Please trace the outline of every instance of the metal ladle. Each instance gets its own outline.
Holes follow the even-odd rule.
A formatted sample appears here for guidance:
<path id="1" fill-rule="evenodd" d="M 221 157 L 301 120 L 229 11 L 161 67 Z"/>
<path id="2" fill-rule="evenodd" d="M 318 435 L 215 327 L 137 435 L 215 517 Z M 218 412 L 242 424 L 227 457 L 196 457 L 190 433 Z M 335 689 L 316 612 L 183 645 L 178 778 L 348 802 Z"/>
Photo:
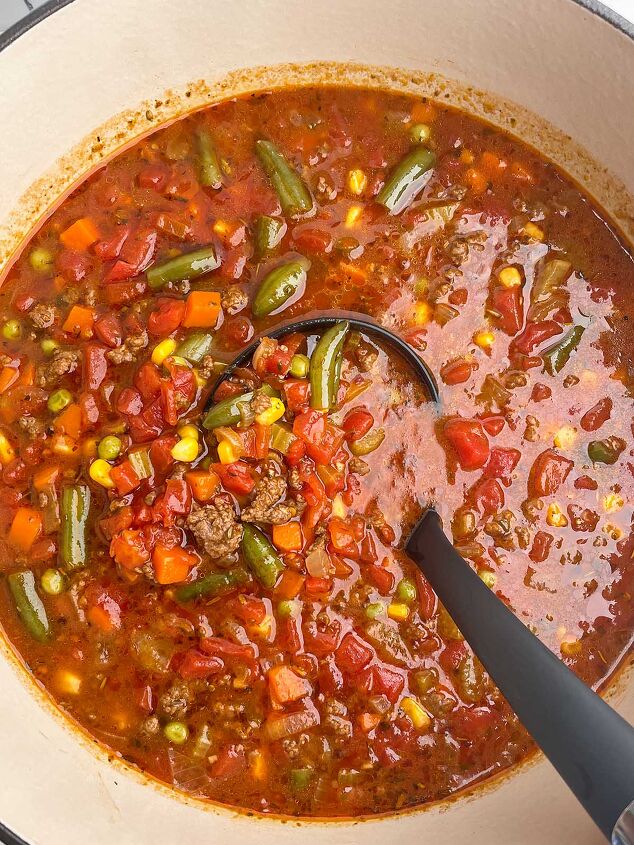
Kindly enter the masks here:
<path id="1" fill-rule="evenodd" d="M 438 513 L 430 507 L 415 526 L 404 548 L 422 572 L 478 657 L 525 727 L 607 839 L 615 845 L 634 845 L 634 729 L 546 647 L 483 582 L 456 550 L 443 531 Z M 432 401 L 440 402 L 438 386 L 432 371 L 411 346 L 386 329 L 365 320 L 344 316 L 312 318 L 288 324 L 267 332 L 266 337 L 279 338 L 294 332 L 320 333 L 344 319 L 353 328 L 386 344 L 404 359 L 423 383 Z M 244 349 L 220 375 L 211 393 L 237 369 L 249 363 L 259 343 L 259 338 Z"/>

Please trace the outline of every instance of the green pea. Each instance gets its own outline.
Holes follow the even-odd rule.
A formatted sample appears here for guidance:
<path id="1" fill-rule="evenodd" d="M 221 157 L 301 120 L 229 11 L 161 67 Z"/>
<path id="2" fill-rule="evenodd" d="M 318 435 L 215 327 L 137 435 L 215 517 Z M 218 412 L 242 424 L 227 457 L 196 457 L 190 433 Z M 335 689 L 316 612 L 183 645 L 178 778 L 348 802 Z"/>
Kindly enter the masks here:
<path id="1" fill-rule="evenodd" d="M 374 620 L 384 612 L 384 606 L 381 602 L 370 603 L 370 604 L 366 606 L 365 611 L 366 615 L 369 619 Z"/>
<path id="2" fill-rule="evenodd" d="M 417 594 L 417 590 L 414 582 L 409 579 L 404 578 L 399 583 L 397 587 L 396 594 L 399 599 L 404 602 L 412 602 L 416 600 Z"/>
<path id="3" fill-rule="evenodd" d="M 45 355 L 49 357 L 53 355 L 55 351 L 59 348 L 59 344 L 54 340 L 50 338 L 45 338 L 41 340 L 40 346 L 42 350 Z"/>
<path id="4" fill-rule="evenodd" d="M 53 256 L 50 251 L 41 247 L 39 247 L 32 250 L 29 256 L 29 261 L 33 269 L 39 272 L 44 272 L 50 269 L 53 263 Z"/>
<path id="5" fill-rule="evenodd" d="M 308 375 L 310 364 L 310 360 L 306 355 L 300 354 L 294 354 L 291 360 L 290 369 L 291 375 L 295 378 L 304 378 Z"/>
<path id="6" fill-rule="evenodd" d="M 295 615 L 297 608 L 297 602 L 290 600 L 283 600 L 278 603 L 277 609 L 277 613 L 278 617 L 282 619 L 286 619 L 291 617 Z"/>
<path id="7" fill-rule="evenodd" d="M 181 745 L 185 743 L 189 736 L 189 729 L 185 723 L 178 721 L 173 721 L 166 724 L 163 729 L 163 733 L 166 739 L 170 742 L 177 745 Z"/>
<path id="8" fill-rule="evenodd" d="M 97 451 L 99 457 L 106 461 L 115 460 L 120 453 L 122 445 L 121 439 L 113 435 L 107 435 L 99 442 Z"/>
<path id="9" fill-rule="evenodd" d="M 71 403 L 73 398 L 71 393 L 67 389 L 61 388 L 50 394 L 47 405 L 49 410 L 53 413 L 59 413 Z"/>
<path id="10" fill-rule="evenodd" d="M 47 568 L 41 576 L 41 586 L 45 593 L 54 596 L 63 593 L 66 588 L 66 579 L 64 575 L 60 570 L 53 568 Z"/>
<path id="11" fill-rule="evenodd" d="M 431 129 L 429 125 L 425 124 L 414 124 L 410 129 L 410 137 L 414 143 L 424 143 L 430 140 L 431 134 Z"/>
<path id="12" fill-rule="evenodd" d="M 16 319 L 12 319 L 5 322 L 2 328 L 3 337 L 8 340 L 18 339 L 22 333 L 22 327 L 20 322 Z"/>

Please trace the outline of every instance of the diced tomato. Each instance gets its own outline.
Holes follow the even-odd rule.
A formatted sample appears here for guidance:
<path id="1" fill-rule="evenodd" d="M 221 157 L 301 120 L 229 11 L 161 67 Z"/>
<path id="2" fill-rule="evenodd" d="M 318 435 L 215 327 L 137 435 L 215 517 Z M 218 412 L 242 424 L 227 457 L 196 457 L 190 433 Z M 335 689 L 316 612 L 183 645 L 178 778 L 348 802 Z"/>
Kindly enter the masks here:
<path id="1" fill-rule="evenodd" d="M 509 335 L 514 336 L 521 330 L 523 322 L 523 310 L 522 293 L 520 287 L 513 287 L 507 288 L 499 286 L 494 288 L 491 299 L 492 307 L 500 316 L 495 318 L 498 325 L 503 331 Z"/>
<path id="2" fill-rule="evenodd" d="M 106 538 L 110 540 L 116 534 L 132 526 L 133 520 L 132 507 L 126 506 L 118 509 L 112 516 L 100 520 L 99 525 Z"/>
<path id="3" fill-rule="evenodd" d="M 81 392 L 78 398 L 78 403 L 81 413 L 81 426 L 82 430 L 86 430 L 94 426 L 98 423 L 100 416 L 100 409 L 94 394 L 90 392 Z"/>
<path id="4" fill-rule="evenodd" d="M 592 490 L 596 490 L 598 486 L 597 482 L 589 476 L 585 475 L 579 477 L 575 480 L 574 485 L 576 489 Z"/>
<path id="5" fill-rule="evenodd" d="M 534 385 L 531 395 L 531 401 L 535 402 L 539 402 L 551 398 L 552 394 L 551 388 L 542 384 L 538 383 Z"/>
<path id="6" fill-rule="evenodd" d="M 535 460 L 529 474 L 528 485 L 529 495 L 534 497 L 549 496 L 555 494 L 574 466 L 574 462 L 558 454 L 552 450 L 545 450 Z"/>
<path id="7" fill-rule="evenodd" d="M 153 258 L 157 237 L 156 231 L 142 228 L 135 233 L 130 235 L 125 241 L 120 251 L 118 259 L 105 277 L 105 282 L 117 282 L 129 279 L 143 272 Z"/>
<path id="8" fill-rule="evenodd" d="M 352 674 L 359 672 L 369 664 L 373 656 L 373 651 L 369 645 L 362 640 L 354 633 L 348 632 L 343 638 L 335 653 L 335 657 L 338 667 L 343 671 Z"/>
<path id="9" fill-rule="evenodd" d="M 444 383 L 450 385 L 454 385 L 464 383 L 470 378 L 475 366 L 472 362 L 460 359 L 456 361 L 449 362 L 441 367 L 440 372 L 441 377 Z"/>
<path id="10" fill-rule="evenodd" d="M 185 311 L 185 303 L 181 300 L 170 298 L 160 298 L 156 300 L 157 308 L 150 313 L 148 318 L 147 325 L 148 331 L 155 336 L 165 336 L 169 335 L 177 329 L 181 324 Z"/>
<path id="11" fill-rule="evenodd" d="M 103 287 L 103 295 L 108 305 L 113 306 L 122 306 L 127 305 L 143 296 L 146 292 L 147 288 L 147 281 L 143 278 L 129 281 L 113 282 L 108 284 Z"/>
<path id="12" fill-rule="evenodd" d="M 450 674 L 457 671 L 467 656 L 467 648 L 463 641 L 452 641 L 446 644 L 439 658 L 439 662 L 446 673 Z"/>
<path id="13" fill-rule="evenodd" d="M 143 565 L 150 559 L 150 553 L 146 546 L 144 536 L 141 531 L 136 530 L 126 529 L 113 537 L 110 546 L 110 554 L 115 560 L 118 563 L 127 569 L 133 569 Z"/>
<path id="14" fill-rule="evenodd" d="M 85 386 L 87 390 L 97 390 L 101 385 L 106 377 L 108 368 L 108 362 L 106 358 L 106 349 L 102 346 L 90 343 L 83 348 L 84 360 L 82 371 Z"/>
<path id="15" fill-rule="evenodd" d="M 482 742 L 497 723 L 496 715 L 488 708 L 471 708 L 461 707 L 454 710 L 450 717 L 450 722 L 453 735 L 460 739 L 472 742 Z"/>
<path id="16" fill-rule="evenodd" d="M 333 499 L 336 495 L 344 489 L 345 481 L 345 476 L 343 472 L 333 466 L 329 466 L 318 464 L 315 471 L 324 485 L 326 494 L 329 499 Z"/>
<path id="17" fill-rule="evenodd" d="M 222 484 L 226 491 L 240 495 L 246 495 L 252 491 L 255 485 L 255 481 L 248 463 L 240 460 L 232 464 L 213 464 L 212 467 L 220 478 Z"/>
<path id="18" fill-rule="evenodd" d="M 342 673 L 331 656 L 326 659 L 321 660 L 319 666 L 318 683 L 321 694 L 332 696 L 341 691 L 344 685 Z"/>
<path id="19" fill-rule="evenodd" d="M 416 570 L 415 576 L 417 589 L 417 596 L 419 615 L 423 621 L 428 621 L 432 619 L 436 611 L 437 605 L 437 597 L 430 583 L 419 570 Z"/>
<path id="20" fill-rule="evenodd" d="M 162 474 L 167 472 L 174 462 L 171 451 L 174 446 L 178 441 L 178 437 L 174 435 L 163 435 L 153 441 L 150 447 L 150 459 L 155 472 Z"/>
<path id="21" fill-rule="evenodd" d="M 546 341 L 562 333 L 562 326 L 558 323 L 551 320 L 549 320 L 538 323 L 528 322 L 522 334 L 515 338 L 511 346 L 513 351 L 519 352 L 528 355 L 543 344 Z"/>
<path id="22" fill-rule="evenodd" d="M 232 658 L 243 662 L 252 663 L 255 657 L 253 646 L 239 644 L 223 638 L 217 637 L 207 637 L 200 640 L 199 645 L 203 652 L 207 654 L 217 655 L 226 658 Z"/>
<path id="23" fill-rule="evenodd" d="M 581 428 L 588 432 L 592 432 L 597 430 L 606 422 L 610 419 L 612 409 L 613 405 L 612 401 L 609 397 L 602 399 L 598 402 L 583 415 L 580 422 Z"/>
<path id="24" fill-rule="evenodd" d="M 357 559 L 359 556 L 359 550 L 353 533 L 351 529 L 343 520 L 338 517 L 332 517 L 328 525 L 332 545 L 337 553 L 350 558 Z"/>
<path id="25" fill-rule="evenodd" d="M 456 453 L 459 462 L 463 470 L 474 470 L 482 467 L 488 461 L 490 452 L 488 439 L 479 420 L 471 420 L 459 418 L 453 418 L 446 422 L 444 428 L 444 435 Z"/>
<path id="26" fill-rule="evenodd" d="M 122 342 L 122 327 L 119 319 L 115 314 L 107 313 L 97 319 L 94 324 L 94 331 L 97 338 L 108 347 L 115 348 Z"/>
<path id="27" fill-rule="evenodd" d="M 554 538 L 550 533 L 542 531 L 538 531 L 535 535 L 529 554 L 530 559 L 536 563 L 541 563 L 545 561 L 549 554 Z"/>
<path id="28" fill-rule="evenodd" d="M 341 627 L 340 622 L 336 621 L 323 630 L 319 630 L 314 623 L 307 624 L 304 629 L 304 643 L 306 650 L 310 652 L 320 659 L 330 654 L 334 653 L 338 643 Z"/>
<path id="29" fill-rule="evenodd" d="M 137 371 L 134 378 L 134 385 L 141 395 L 144 403 L 149 403 L 160 394 L 161 386 L 161 379 L 159 370 L 157 366 L 150 362 L 145 362 Z"/>
<path id="30" fill-rule="evenodd" d="M 309 400 L 310 392 L 310 384 L 307 380 L 287 378 L 282 385 L 285 396 L 287 408 L 294 413 L 300 412 L 305 410 Z"/>
<path id="31" fill-rule="evenodd" d="M 398 672 L 385 666 L 378 665 L 372 667 L 372 673 L 373 677 L 372 690 L 374 694 L 385 695 L 392 704 L 396 702 L 404 688 L 405 680 L 403 676 Z"/>
<path id="32" fill-rule="evenodd" d="M 304 588 L 309 595 L 318 596 L 323 595 L 330 592 L 333 586 L 332 580 L 328 578 L 317 577 L 311 576 L 307 576 L 305 581 Z"/>
<path id="33" fill-rule="evenodd" d="M 279 621 L 276 628 L 276 643 L 287 653 L 295 655 L 302 650 L 302 642 L 298 625 L 297 620 L 291 617 Z"/>
<path id="34" fill-rule="evenodd" d="M 116 402 L 116 410 L 121 414 L 137 416 L 143 411 L 143 401 L 141 395 L 137 389 L 126 387 L 120 392 Z"/>
<path id="35" fill-rule="evenodd" d="M 244 346 L 250 341 L 254 334 L 254 327 L 249 318 L 243 315 L 239 315 L 230 318 L 225 321 L 220 330 L 224 341 L 227 346 L 232 349 L 238 349 Z"/>
<path id="36" fill-rule="evenodd" d="M 324 464 L 329 464 L 341 446 L 345 435 L 343 431 L 327 421 L 324 413 L 312 409 L 295 417 L 292 431 L 305 442 L 308 455 L 317 463 Z"/>
<path id="37" fill-rule="evenodd" d="M 137 181 L 140 187 L 160 191 L 166 185 L 169 175 L 169 169 L 165 164 L 158 162 L 150 162 L 143 166 L 137 175 Z"/>
<path id="38" fill-rule="evenodd" d="M 116 226 L 110 237 L 101 240 L 94 244 L 93 249 L 96 255 L 103 261 L 112 261 L 119 257 L 122 247 L 130 233 L 130 226 L 126 224 Z"/>
<path id="39" fill-rule="evenodd" d="M 165 420 L 168 425 L 173 426 L 177 424 L 179 417 L 179 409 L 176 396 L 176 391 L 173 383 L 171 379 L 161 379 L 161 402 L 163 410 L 163 415 Z"/>
<path id="40" fill-rule="evenodd" d="M 375 564 L 367 564 L 364 570 L 367 578 L 373 586 L 375 586 L 379 593 L 385 596 L 390 594 L 393 590 L 395 578 L 392 572 L 385 567 Z"/>
<path id="41" fill-rule="evenodd" d="M 241 595 L 232 599 L 227 602 L 227 609 L 246 623 L 260 625 L 264 620 L 267 613 L 265 604 L 263 600 L 253 596 L 249 597 Z"/>
<path id="42" fill-rule="evenodd" d="M 365 563 L 375 563 L 378 557 L 374 540 L 370 534 L 366 534 L 362 540 L 360 550 L 360 559 Z"/>
<path id="43" fill-rule="evenodd" d="M 333 237 L 329 231 L 312 227 L 296 227 L 292 235 L 295 248 L 302 252 L 321 254 L 328 253 L 332 249 Z"/>
<path id="44" fill-rule="evenodd" d="M 184 679 L 203 679 L 218 673 L 224 669 L 224 662 L 218 657 L 204 654 L 196 649 L 191 649 L 183 654 L 178 664 L 178 674 Z"/>
<path id="45" fill-rule="evenodd" d="M 181 478 L 172 478 L 167 480 L 163 496 L 155 502 L 154 509 L 156 513 L 162 516 L 167 515 L 184 515 L 188 514 L 191 508 L 191 492 L 189 486 L 185 480 Z M 169 519 L 166 524 L 170 524 Z"/>
<path id="46" fill-rule="evenodd" d="M 487 479 L 477 483 L 472 490 L 470 496 L 478 510 L 485 516 L 487 516 L 498 512 L 503 508 L 505 499 L 503 490 L 499 483 L 496 479 Z"/>
<path id="47" fill-rule="evenodd" d="M 484 429 L 489 436 L 494 437 L 500 433 L 504 427 L 506 422 L 504 417 L 499 415 L 494 416 L 482 417 L 481 422 Z"/>
<path id="48" fill-rule="evenodd" d="M 126 460 L 121 463 L 113 467 L 111 471 L 111 477 L 115 484 L 120 495 L 125 495 L 133 490 L 139 485 L 141 480 L 129 461 Z"/>
<path id="49" fill-rule="evenodd" d="M 349 441 L 354 441 L 359 439 L 369 432 L 374 424 L 374 419 L 372 415 L 366 408 L 361 407 L 353 409 L 347 413 L 342 423 L 342 427 Z"/>
<path id="50" fill-rule="evenodd" d="M 220 751 L 209 770 L 210 777 L 214 779 L 223 779 L 232 777 L 236 777 L 242 773 L 246 766 L 246 760 L 243 746 L 235 746 L 231 745 Z"/>
<path id="51" fill-rule="evenodd" d="M 519 461 L 521 454 L 519 450 L 511 448 L 494 447 L 491 451 L 489 460 L 486 465 L 483 474 L 489 478 L 509 478 Z"/>
<path id="52" fill-rule="evenodd" d="M 286 463 L 291 467 L 297 466 L 306 453 L 306 445 L 303 440 L 298 438 L 291 443 L 286 456 Z"/>
<path id="53" fill-rule="evenodd" d="M 56 267 L 61 276 L 68 282 L 73 284 L 77 284 L 84 279 L 90 268 L 92 263 L 90 257 L 86 254 L 66 249 L 60 252 L 56 259 Z"/>

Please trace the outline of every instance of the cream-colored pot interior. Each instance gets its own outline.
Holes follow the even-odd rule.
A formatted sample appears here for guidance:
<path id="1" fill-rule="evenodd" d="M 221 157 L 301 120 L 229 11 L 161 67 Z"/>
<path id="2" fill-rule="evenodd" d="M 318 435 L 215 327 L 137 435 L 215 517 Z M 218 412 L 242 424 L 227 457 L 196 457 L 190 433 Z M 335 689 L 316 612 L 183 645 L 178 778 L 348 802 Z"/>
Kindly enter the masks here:
<path id="1" fill-rule="evenodd" d="M 634 77 L 634 42 L 622 31 L 572 0 L 393 0 L 389 4 L 375 0 L 246 0 L 76 0 L 32 28 L 0 53 L 0 168 L 0 262 L 4 263 L 24 233 L 57 196 L 103 156 L 160 122 L 211 99 L 291 81 L 327 81 L 406 88 L 461 104 L 533 142 L 590 188 L 630 236 L 634 234 L 631 194 L 634 189 L 634 116 L 631 81 Z M 506 845 L 593 844 L 603 839 L 543 759 L 490 787 L 442 807 L 361 823 L 297 823 L 247 817 L 184 799 L 113 763 L 55 713 L 5 648 L 0 659 L 0 821 L 31 845 L 129 845 L 241 841 L 245 845 L 312 842 L 336 845 L 364 840 L 369 845 L 401 842 Z M 630 720 L 634 719 L 634 684 L 621 683 L 612 700 Z M 381 66 L 383 73 L 321 64 L 333 62 Z M 265 70 L 291 62 L 305 65 Z"/>

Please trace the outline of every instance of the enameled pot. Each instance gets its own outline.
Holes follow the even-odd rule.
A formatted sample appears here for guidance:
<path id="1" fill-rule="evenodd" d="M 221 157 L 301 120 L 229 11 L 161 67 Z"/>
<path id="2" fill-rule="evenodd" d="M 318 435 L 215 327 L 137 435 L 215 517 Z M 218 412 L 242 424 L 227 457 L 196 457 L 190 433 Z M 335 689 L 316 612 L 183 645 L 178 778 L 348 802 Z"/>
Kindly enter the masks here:
<path id="1" fill-rule="evenodd" d="M 592 0 L 393 0 L 389 5 L 377 0 L 242 0 L 238 3 L 205 0 L 50 0 L 29 20 L 0 37 L 0 271 L 37 219 L 78 179 L 119 147 L 186 111 L 232 94 L 293 83 L 345 83 L 419 92 L 464 107 L 532 143 L 586 186 L 629 239 L 634 241 L 634 114 L 631 81 L 634 77 L 634 29 Z M 157 845 L 185 841 L 192 845 L 238 841 L 247 845 L 306 843 L 342 845 L 363 839 L 369 845 L 401 842 L 506 845 L 553 845 L 564 842 L 592 845 L 603 839 L 549 766 L 540 758 L 449 803 L 369 821 L 298 822 L 248 816 L 188 798 L 150 781 L 118 761 L 109 762 L 107 752 L 65 720 L 34 684 L 0 635 L 0 829 L 0 840 L 38 845 Z M 631 722 L 634 718 L 634 677 L 624 669 L 609 693 L 612 702 Z"/>

